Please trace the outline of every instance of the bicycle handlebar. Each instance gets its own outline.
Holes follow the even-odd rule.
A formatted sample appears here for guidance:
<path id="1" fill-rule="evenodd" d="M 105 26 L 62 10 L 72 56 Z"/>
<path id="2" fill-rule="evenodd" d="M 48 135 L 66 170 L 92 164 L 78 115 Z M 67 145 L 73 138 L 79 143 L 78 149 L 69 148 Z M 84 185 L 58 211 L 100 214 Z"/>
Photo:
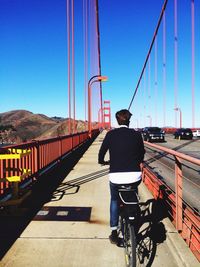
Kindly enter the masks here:
<path id="1" fill-rule="evenodd" d="M 99 163 L 102 165 L 110 165 L 110 161 L 109 160 L 107 161 L 102 162 L 104 163 Z"/>

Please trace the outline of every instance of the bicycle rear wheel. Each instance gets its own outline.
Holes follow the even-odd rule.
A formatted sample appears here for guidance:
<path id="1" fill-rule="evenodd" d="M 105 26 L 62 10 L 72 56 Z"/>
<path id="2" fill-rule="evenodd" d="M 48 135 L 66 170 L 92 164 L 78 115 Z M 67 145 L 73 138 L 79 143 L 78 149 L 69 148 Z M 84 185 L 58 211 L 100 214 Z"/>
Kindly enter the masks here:
<path id="1" fill-rule="evenodd" d="M 136 267 L 136 246 L 137 246 L 136 242 L 136 238 L 134 228 L 134 226 L 129 223 L 125 222 L 124 227 L 124 240 L 125 256 L 126 266 L 129 267 Z"/>

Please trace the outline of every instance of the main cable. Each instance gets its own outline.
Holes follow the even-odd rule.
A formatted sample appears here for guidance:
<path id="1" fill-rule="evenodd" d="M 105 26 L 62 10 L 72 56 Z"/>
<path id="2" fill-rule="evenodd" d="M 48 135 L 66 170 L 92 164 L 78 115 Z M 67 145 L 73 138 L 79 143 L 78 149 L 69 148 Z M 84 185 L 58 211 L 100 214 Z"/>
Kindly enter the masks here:
<path id="1" fill-rule="evenodd" d="M 131 107 L 134 99 L 138 90 L 142 77 L 148 61 L 149 57 L 151 53 L 152 48 L 156 37 L 162 20 L 163 16 L 164 13 L 168 2 L 168 0 L 165 0 L 165 1 L 162 7 L 162 11 L 161 11 L 159 19 L 157 25 L 156 29 L 154 33 L 152 41 L 148 52 L 146 58 L 145 62 L 143 66 L 142 71 L 139 78 L 137 85 L 132 98 L 129 105 L 128 109 L 129 111 Z"/>

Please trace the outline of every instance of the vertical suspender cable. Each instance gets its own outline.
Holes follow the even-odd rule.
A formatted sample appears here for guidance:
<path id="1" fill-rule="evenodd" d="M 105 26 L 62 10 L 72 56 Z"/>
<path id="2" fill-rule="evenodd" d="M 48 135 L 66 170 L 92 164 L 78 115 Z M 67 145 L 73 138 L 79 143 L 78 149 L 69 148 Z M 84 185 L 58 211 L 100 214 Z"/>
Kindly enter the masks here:
<path id="1" fill-rule="evenodd" d="M 150 94 L 151 80 L 151 58 L 149 55 L 148 66 L 148 103 L 149 115 L 150 115 L 151 108 L 150 97 L 151 99 Z"/>
<path id="2" fill-rule="evenodd" d="M 146 110 L 146 68 L 144 71 L 143 81 L 144 79 L 143 86 L 143 91 L 144 95 L 143 93 L 144 101 L 143 99 L 144 107 L 144 125 L 146 125 L 146 115 L 147 117 Z"/>
<path id="3" fill-rule="evenodd" d="M 84 33 L 84 67 L 84 84 L 85 102 L 85 122 L 86 124 L 87 116 L 87 93 L 88 75 L 88 2 L 87 0 L 83 0 L 83 21 L 84 29 L 83 27 Z M 85 129 L 86 131 L 86 128 Z"/>
<path id="4" fill-rule="evenodd" d="M 92 74 L 98 74 L 98 70 L 96 68 L 97 64 L 96 63 L 96 49 L 97 45 L 96 41 L 97 41 L 96 34 L 96 30 L 95 7 L 95 0 L 91 0 L 93 1 L 90 1 L 90 15 L 91 13 L 90 19 L 91 17 L 90 24 L 91 28 L 90 29 L 90 35 L 91 59 L 91 68 Z M 97 104 L 96 102 L 97 98 L 98 90 L 91 90 L 92 100 L 93 113 L 92 111 L 93 119 L 93 121 L 95 121 L 96 111 Z M 95 82 L 95 86 L 99 86 L 99 84 Z M 93 124 L 92 124 L 93 126 L 95 125 Z"/>
<path id="5" fill-rule="evenodd" d="M 155 111 L 155 125 L 157 125 L 157 106 L 158 96 L 157 92 L 158 88 L 157 90 L 158 84 L 157 65 L 157 56 L 158 52 L 157 45 L 157 37 L 156 35 L 155 42 L 155 78 L 154 83 L 155 81 L 154 85 L 155 91 L 155 107 L 154 105 Z"/>
<path id="6" fill-rule="evenodd" d="M 101 77 L 101 62 L 100 45 L 100 38 L 99 21 L 99 11 L 98 0 L 96 0 L 96 6 L 95 4 L 96 10 L 96 25 L 97 39 L 98 45 L 97 43 L 98 48 L 97 46 L 98 52 L 98 62 L 99 74 Z M 101 120 L 103 123 L 103 107 L 102 90 L 102 84 L 100 81 L 100 102 L 101 116 Z"/>
<path id="7" fill-rule="evenodd" d="M 177 108 L 177 100 L 178 80 L 178 37 L 177 30 L 178 32 L 177 25 L 177 0 L 174 0 L 174 108 Z M 177 112 L 175 112 L 175 127 L 177 127 Z"/>
<path id="8" fill-rule="evenodd" d="M 73 102 L 73 133 L 77 132 L 76 131 L 75 121 L 76 117 L 75 100 L 75 63 L 74 46 L 74 0 L 71 0 L 71 29 L 72 35 L 71 33 L 72 49 L 72 86 Z"/>
<path id="9" fill-rule="evenodd" d="M 67 0 L 67 28 L 68 44 L 68 54 L 67 52 L 68 58 L 68 118 L 68 133 L 71 134 L 71 82 L 70 84 L 71 74 L 70 70 L 71 66 L 70 47 L 70 37 L 71 39 L 70 32 L 70 3 L 69 1 L 71 0 Z"/>
<path id="10" fill-rule="evenodd" d="M 91 40 L 92 36 L 92 13 L 91 2 L 93 2 L 89 0 L 88 3 L 88 71 L 89 77 L 93 76 L 93 61 L 92 63 L 93 55 L 93 40 Z M 90 102 L 88 98 L 88 105 L 90 112 L 91 119 L 90 117 L 89 119 L 89 112 L 88 115 L 88 121 L 94 122 L 92 116 L 95 115 L 91 113 L 92 108 L 93 104 L 92 98 L 93 96 L 93 90 L 89 90 L 90 94 L 91 95 L 87 97 L 90 98 L 91 101 Z M 91 128 L 92 130 L 93 123 L 91 123 Z"/>
<path id="11" fill-rule="evenodd" d="M 191 14 L 192 34 L 192 126 L 194 129 L 195 125 L 195 25 L 194 8 L 194 0 L 191 0 Z"/>
<path id="12" fill-rule="evenodd" d="M 163 17 L 163 126 L 166 126 L 166 17 L 164 12 Z"/>
<path id="13" fill-rule="evenodd" d="M 148 52 L 146 57 L 145 62 L 142 69 L 139 79 L 137 84 L 132 98 L 129 105 L 128 109 L 129 111 L 131 107 L 134 99 L 138 90 L 143 74 L 146 67 L 147 62 L 149 57 L 154 43 L 158 30 L 160 26 L 161 21 L 168 2 L 168 0 L 165 0 L 163 6 L 162 5 L 162 10 L 160 15 L 156 29 L 154 33 L 152 41 Z"/>
<path id="14" fill-rule="evenodd" d="M 91 39 L 91 26 L 92 22 L 91 11 L 91 1 L 89 1 L 88 4 L 88 71 L 89 77 L 93 75 L 93 73 L 91 73 L 92 65 L 91 57 L 92 53 L 92 49 L 91 44 L 92 44 Z"/>

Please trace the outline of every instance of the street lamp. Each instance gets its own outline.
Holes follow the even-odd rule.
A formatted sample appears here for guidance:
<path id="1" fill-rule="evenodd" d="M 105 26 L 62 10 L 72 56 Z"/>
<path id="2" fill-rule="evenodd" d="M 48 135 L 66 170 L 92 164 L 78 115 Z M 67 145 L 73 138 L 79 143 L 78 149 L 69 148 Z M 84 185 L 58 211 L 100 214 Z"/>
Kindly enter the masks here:
<path id="1" fill-rule="evenodd" d="M 107 81 L 107 77 L 105 76 L 97 75 L 93 75 L 95 76 L 92 76 L 88 82 L 88 125 L 89 137 L 91 137 L 92 126 L 91 119 L 91 88 L 92 84 L 96 82 Z M 101 103 L 100 104 L 102 109 L 102 98 L 101 100 Z"/>
<path id="2" fill-rule="evenodd" d="M 152 117 L 150 115 L 146 116 L 150 119 L 150 128 L 152 125 Z"/>
<path id="3" fill-rule="evenodd" d="M 180 128 L 182 128 L 182 113 L 180 108 L 178 107 L 173 109 L 176 111 L 179 111 L 180 115 Z"/>

